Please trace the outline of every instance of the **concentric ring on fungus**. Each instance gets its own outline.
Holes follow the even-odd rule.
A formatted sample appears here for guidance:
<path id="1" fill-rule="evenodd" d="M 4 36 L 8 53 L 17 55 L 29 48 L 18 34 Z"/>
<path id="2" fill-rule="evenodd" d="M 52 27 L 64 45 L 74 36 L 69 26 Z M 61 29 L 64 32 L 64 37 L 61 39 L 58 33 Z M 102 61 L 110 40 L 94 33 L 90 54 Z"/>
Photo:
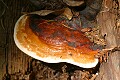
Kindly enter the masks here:
<path id="1" fill-rule="evenodd" d="M 63 26 L 62 23 L 55 21 L 44 20 L 39 18 L 38 16 L 36 19 L 36 17 L 29 15 L 24 15 L 20 17 L 17 22 L 14 29 L 14 40 L 17 47 L 22 51 L 28 55 L 36 59 L 49 63 L 57 63 L 64 62 L 72 64 L 80 67 L 87 68 L 91 68 L 96 66 L 98 62 L 98 58 L 97 60 L 94 56 L 99 53 L 97 52 L 99 51 L 90 49 L 91 44 L 92 44 L 89 40 L 81 31 L 73 30 L 69 28 Z"/>

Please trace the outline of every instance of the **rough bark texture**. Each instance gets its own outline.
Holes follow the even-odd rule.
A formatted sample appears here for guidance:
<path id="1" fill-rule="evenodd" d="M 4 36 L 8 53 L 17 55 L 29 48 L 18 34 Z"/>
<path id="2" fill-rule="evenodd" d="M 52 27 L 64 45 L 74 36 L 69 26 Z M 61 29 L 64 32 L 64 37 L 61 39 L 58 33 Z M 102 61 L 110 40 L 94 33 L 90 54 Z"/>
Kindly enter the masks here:
<path id="1" fill-rule="evenodd" d="M 101 11 L 98 16 L 97 20 L 99 27 L 100 25 L 102 35 L 105 36 L 105 37 L 107 44 L 106 48 L 112 48 L 110 47 L 120 46 L 120 25 L 118 25 L 119 23 L 118 21 L 120 20 L 119 13 L 119 8 L 120 2 L 119 2 L 116 0 L 104 0 L 103 2 L 103 6 Z M 117 52 L 111 53 L 110 54 L 108 58 L 108 61 L 106 63 L 102 63 L 99 70 L 100 71 L 98 77 L 97 76 L 96 80 L 119 80 L 120 78 L 120 52 L 119 52 L 115 51 Z"/>
<path id="2" fill-rule="evenodd" d="M 26 71 L 28 63 L 31 58 L 31 57 L 28 56 L 23 53 L 16 47 L 14 42 L 13 39 L 13 34 L 14 26 L 17 20 L 20 16 L 22 11 L 24 11 L 24 7 L 27 7 L 28 5 L 27 1 L 22 0 L 16 1 L 18 0 L 14 0 L 12 1 L 7 0 L 3 2 L 1 0 L 0 3 L 3 5 L 0 5 L 0 6 L 4 7 L 0 10 L 1 12 L 3 8 L 4 10 L 5 9 L 5 13 L 4 11 L 0 13 L 3 13 L 3 15 L 1 15 L 0 20 L 0 80 L 2 80 L 3 75 L 10 73 L 10 74 L 14 74 L 18 72 L 20 72 L 24 73 Z M 6 76 L 8 76 L 7 74 Z"/>

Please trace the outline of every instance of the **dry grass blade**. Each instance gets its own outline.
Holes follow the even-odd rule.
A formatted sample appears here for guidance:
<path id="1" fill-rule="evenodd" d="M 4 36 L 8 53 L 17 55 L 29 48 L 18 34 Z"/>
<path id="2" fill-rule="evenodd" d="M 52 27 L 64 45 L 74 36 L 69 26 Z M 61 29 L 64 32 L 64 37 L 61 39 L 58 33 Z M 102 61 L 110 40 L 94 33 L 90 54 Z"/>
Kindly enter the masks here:
<path id="1" fill-rule="evenodd" d="M 0 0 L 0 5 L 1 3 L 0 7 L 1 11 L 0 9 L 0 22 L 1 26 L 3 29 L 4 31 L 5 29 L 5 28 L 3 24 L 3 20 L 1 18 L 5 13 L 6 12 L 6 8 L 8 8 L 8 6 L 2 1 L 4 0 Z"/>
<path id="2" fill-rule="evenodd" d="M 3 28 L 4 31 L 5 29 L 5 28 L 3 24 L 3 20 L 1 19 L 0 18 L 0 23 L 2 28 Z"/>
<path id="3" fill-rule="evenodd" d="M 5 4 L 3 0 L 0 0 L 4 5 L 7 9 L 9 7 Z"/>
<path id="4" fill-rule="evenodd" d="M 8 7 L 4 2 L 3 0 L 0 0 L 0 5 L 1 3 L 0 7 L 2 7 L 2 11 L 1 9 L 2 12 L 0 12 L 0 18 L 3 16 L 6 10 L 6 7 L 8 10 Z"/>

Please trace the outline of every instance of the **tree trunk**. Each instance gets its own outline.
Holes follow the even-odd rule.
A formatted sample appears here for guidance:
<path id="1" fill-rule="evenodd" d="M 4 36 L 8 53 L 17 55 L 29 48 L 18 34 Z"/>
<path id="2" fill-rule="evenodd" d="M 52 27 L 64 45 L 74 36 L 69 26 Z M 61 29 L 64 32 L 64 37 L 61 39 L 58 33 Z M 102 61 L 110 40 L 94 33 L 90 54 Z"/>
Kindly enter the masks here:
<path id="1" fill-rule="evenodd" d="M 4 7 L 3 6 L 6 8 L 1 8 L 0 12 L 1 11 L 3 10 L 1 9 L 5 9 L 5 13 L 4 11 L 0 13 L 3 13 L 3 15 L 0 15 L 1 16 L 0 19 L 0 80 L 2 80 L 2 79 L 4 75 L 9 76 L 8 74 L 14 74 L 20 72 L 24 74 L 27 69 L 29 65 L 28 64 L 32 58 L 28 56 L 19 50 L 16 46 L 13 39 L 13 34 L 14 26 L 17 20 L 20 16 L 22 12 L 23 9 L 24 11 L 24 7 L 27 7 L 28 5 L 27 0 L 23 1 L 25 0 L 11 0 L 13 1 L 8 0 L 4 0 L 4 2 L 2 2 L 2 0 L 0 2 L 3 5 L 0 5 L 0 6 Z"/>
<path id="2" fill-rule="evenodd" d="M 98 25 L 99 25 L 101 29 L 100 29 L 103 36 L 105 36 L 105 37 L 107 44 L 106 48 L 110 48 L 118 46 L 120 46 L 120 27 L 119 23 L 120 25 L 119 9 L 120 2 L 117 1 L 119 0 L 104 0 L 103 3 L 101 12 L 99 13 L 97 19 Z M 97 76 L 96 80 L 119 80 L 120 78 L 120 51 L 115 51 L 117 52 L 110 53 L 109 58 L 108 56 L 108 61 L 106 63 L 102 63 L 99 70 L 100 71 L 98 77 Z"/>

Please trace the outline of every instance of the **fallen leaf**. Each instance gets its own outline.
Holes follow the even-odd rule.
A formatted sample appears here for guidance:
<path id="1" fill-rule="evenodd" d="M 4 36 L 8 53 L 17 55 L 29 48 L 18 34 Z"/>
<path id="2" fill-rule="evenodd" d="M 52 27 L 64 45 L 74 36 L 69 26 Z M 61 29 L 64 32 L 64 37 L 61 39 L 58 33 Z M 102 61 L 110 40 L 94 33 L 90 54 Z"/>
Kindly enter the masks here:
<path id="1" fill-rule="evenodd" d="M 56 10 L 52 11 L 54 10 L 44 10 L 36 11 L 28 13 L 25 14 L 36 14 L 42 16 L 48 16 L 46 15 L 51 14 L 58 15 L 58 16 L 63 14 L 65 16 L 70 20 L 71 20 L 73 16 L 72 12 L 70 8 L 63 8 L 65 9 Z"/>
<path id="2" fill-rule="evenodd" d="M 84 0 L 63 0 L 63 2 L 70 6 L 79 6 L 83 4 L 84 2 Z"/>

